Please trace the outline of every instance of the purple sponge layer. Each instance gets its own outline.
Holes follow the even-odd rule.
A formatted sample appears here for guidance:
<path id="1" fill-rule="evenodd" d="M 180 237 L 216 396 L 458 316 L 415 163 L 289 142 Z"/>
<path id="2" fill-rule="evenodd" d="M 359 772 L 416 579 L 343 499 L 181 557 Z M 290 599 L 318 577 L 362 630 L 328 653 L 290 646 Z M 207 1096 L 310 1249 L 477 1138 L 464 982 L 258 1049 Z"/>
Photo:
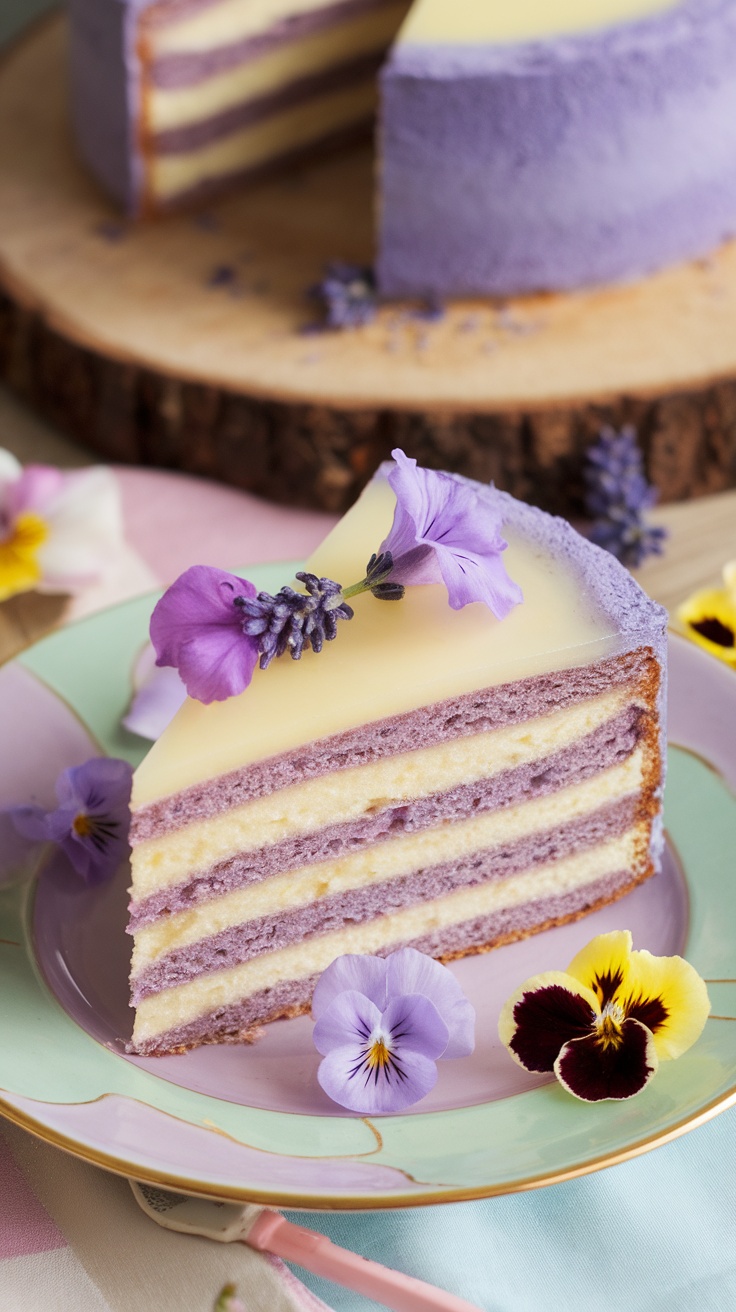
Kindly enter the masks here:
<path id="1" fill-rule="evenodd" d="M 202 819 L 207 819 L 283 788 L 343 769 L 359 767 L 389 756 L 417 750 L 461 737 L 493 730 L 560 710 L 619 686 L 645 679 L 652 671 L 652 648 L 579 668 L 568 669 L 481 690 L 358 727 L 348 732 L 306 744 L 301 748 L 193 786 L 138 810 L 132 818 L 131 839 L 135 845 Z"/>
<path id="2" fill-rule="evenodd" d="M 254 852 L 242 854 L 197 872 L 180 885 L 160 891 L 131 906 L 129 933 L 165 915 L 172 915 L 229 892 L 283 872 L 338 857 L 402 835 L 540 797 L 582 781 L 625 760 L 644 737 L 649 716 L 639 706 L 632 705 L 576 743 L 545 758 L 439 794 L 390 806 L 354 821 L 333 825 Z"/>
<path id="3" fill-rule="evenodd" d="M 619 898 L 653 872 L 651 866 L 636 877 L 629 871 L 618 872 L 572 893 L 529 903 L 455 926 L 407 944 L 396 945 L 377 955 L 384 955 L 400 946 L 412 946 L 437 958 L 450 958 L 500 945 L 581 916 Z M 308 1010 L 317 977 L 286 981 L 236 1004 L 222 1008 L 129 1048 L 131 1052 L 146 1056 L 180 1051 L 205 1043 L 241 1042 L 250 1037 L 258 1026 L 279 1018 L 296 1015 Z"/>
<path id="4" fill-rule="evenodd" d="M 197 977 L 233 967 L 259 956 L 282 949 L 309 938 L 337 932 L 346 927 L 389 915 L 410 906 L 446 896 L 460 888 L 495 882 L 533 867 L 561 859 L 626 832 L 635 822 L 640 805 L 637 794 L 623 799 L 592 814 L 493 849 L 475 851 L 462 858 L 416 870 L 407 875 L 333 895 L 283 913 L 239 924 L 169 953 L 132 980 L 132 1001 L 135 1006 L 145 997 L 186 983 Z"/>

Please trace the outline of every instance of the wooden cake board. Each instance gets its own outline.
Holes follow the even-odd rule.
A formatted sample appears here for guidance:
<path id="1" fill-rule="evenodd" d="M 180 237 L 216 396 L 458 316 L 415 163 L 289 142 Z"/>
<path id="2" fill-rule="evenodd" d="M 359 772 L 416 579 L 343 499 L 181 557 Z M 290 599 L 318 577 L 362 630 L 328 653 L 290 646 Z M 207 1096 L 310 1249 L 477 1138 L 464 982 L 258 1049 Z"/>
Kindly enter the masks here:
<path id="1" fill-rule="evenodd" d="M 437 320 L 406 304 L 386 304 L 369 327 L 334 333 L 308 331 L 317 314 L 305 295 L 332 259 L 368 264 L 372 259 L 373 159 L 368 145 L 313 159 L 193 212 L 139 226 L 119 217 L 76 159 L 68 118 L 64 20 L 56 18 L 38 27 L 7 55 L 0 71 L 0 376 L 48 418 L 110 459 L 186 469 L 283 501 L 338 511 L 348 505 L 372 470 L 397 444 L 426 463 L 485 479 L 554 511 L 579 511 L 582 453 L 603 423 L 635 423 L 650 474 L 665 501 L 703 494 L 736 484 L 736 241 L 704 260 L 676 267 L 634 285 L 506 301 L 454 301 Z"/>

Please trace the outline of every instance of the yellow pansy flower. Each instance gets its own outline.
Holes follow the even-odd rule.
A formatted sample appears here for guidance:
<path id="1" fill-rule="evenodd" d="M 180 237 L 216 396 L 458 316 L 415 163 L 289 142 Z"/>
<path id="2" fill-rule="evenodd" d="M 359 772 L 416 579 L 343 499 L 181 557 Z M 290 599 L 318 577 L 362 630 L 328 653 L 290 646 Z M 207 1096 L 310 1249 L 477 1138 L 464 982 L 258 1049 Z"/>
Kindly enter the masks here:
<path id="1" fill-rule="evenodd" d="M 731 561 L 723 568 L 723 587 L 699 590 L 686 600 L 677 610 L 677 617 L 687 637 L 713 655 L 736 669 L 736 561 Z"/>
<path id="2" fill-rule="evenodd" d="M 499 1022 L 499 1036 L 517 1062 L 530 1072 L 554 1072 L 565 1088 L 581 1101 L 620 1100 L 640 1092 L 657 1072 L 659 1062 L 679 1057 L 699 1038 L 711 1008 L 705 983 L 690 964 L 679 956 L 657 957 L 644 950 L 634 952 L 630 931 L 616 931 L 598 936 L 579 952 L 565 971 L 550 971 L 527 980 L 504 1005 Z"/>

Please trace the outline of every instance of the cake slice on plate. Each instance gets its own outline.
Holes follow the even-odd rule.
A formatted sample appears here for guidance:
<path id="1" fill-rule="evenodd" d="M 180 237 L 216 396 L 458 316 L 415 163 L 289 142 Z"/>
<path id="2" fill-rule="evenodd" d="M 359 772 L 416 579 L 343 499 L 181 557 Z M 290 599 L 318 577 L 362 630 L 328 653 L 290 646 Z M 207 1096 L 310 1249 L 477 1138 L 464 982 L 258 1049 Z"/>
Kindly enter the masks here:
<path id="1" fill-rule="evenodd" d="M 503 561 L 525 598 L 501 622 L 479 601 L 453 611 L 442 583 L 407 588 L 402 602 L 379 602 L 367 592 L 354 600 L 355 617 L 319 655 L 307 650 L 299 662 L 279 657 L 239 697 L 206 705 L 189 699 L 136 773 L 133 799 L 132 994 L 136 1012 L 133 1051 L 160 1054 L 208 1042 L 239 1041 L 265 1022 L 307 1010 L 316 977 L 342 953 L 385 953 L 409 944 L 443 960 L 483 950 L 576 918 L 621 896 L 655 871 L 661 843 L 665 614 L 614 559 L 577 535 L 568 524 L 486 487 L 478 490 L 478 513 L 495 515 L 509 544 Z M 308 570 L 343 583 L 364 577 L 366 562 L 390 532 L 395 495 L 383 471 L 310 559 Z"/>

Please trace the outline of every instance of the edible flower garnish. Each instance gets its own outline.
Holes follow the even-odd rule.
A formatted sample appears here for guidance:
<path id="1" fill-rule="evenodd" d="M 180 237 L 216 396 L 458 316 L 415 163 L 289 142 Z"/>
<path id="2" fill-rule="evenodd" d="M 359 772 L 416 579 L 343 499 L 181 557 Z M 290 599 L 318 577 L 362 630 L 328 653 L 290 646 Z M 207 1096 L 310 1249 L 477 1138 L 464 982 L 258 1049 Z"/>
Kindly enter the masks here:
<path id="1" fill-rule="evenodd" d="M 732 561 L 723 568 L 723 587 L 697 591 L 678 608 L 677 617 L 689 638 L 711 654 L 736 669 L 736 561 Z"/>
<path id="2" fill-rule="evenodd" d="M 665 528 L 647 524 L 644 513 L 656 503 L 657 491 L 645 478 L 641 452 L 638 446 L 635 428 L 627 425 L 618 432 L 607 426 L 601 429 L 597 443 L 588 448 L 584 473 L 587 489 L 585 499 L 586 511 L 593 519 L 588 537 L 597 545 L 608 551 L 628 567 L 637 567 L 650 555 L 663 553 L 667 532 Z"/>
<path id="3" fill-rule="evenodd" d="M 659 1062 L 679 1057 L 699 1038 L 711 1009 L 705 983 L 690 964 L 678 956 L 656 957 L 645 951 L 633 951 L 630 931 L 616 931 L 595 937 L 572 961 L 566 971 L 550 971 L 527 980 L 504 1005 L 499 1022 L 499 1036 L 517 1062 L 530 1072 L 554 1072 L 563 1087 L 581 1101 L 621 1100 L 639 1093 L 655 1075 Z"/>
<path id="4" fill-rule="evenodd" d="M 395 464 L 388 474 L 388 480 L 396 496 L 396 505 L 392 527 L 380 550 L 393 558 L 391 577 L 405 585 L 445 583 L 450 606 L 457 610 L 472 602 L 483 602 L 501 621 L 523 598 L 520 588 L 508 576 L 501 556 L 507 545 L 501 534 L 498 513 L 492 501 L 493 489 L 482 489 L 459 477 L 418 467 L 416 461 L 397 448 L 392 453 Z"/>
<path id="5" fill-rule="evenodd" d="M 81 765 L 65 769 L 55 783 L 58 805 L 54 810 L 35 805 L 16 805 L 0 812 L 0 832 L 16 839 L 0 845 L 0 883 L 16 876 L 23 867 L 28 873 L 45 844 L 56 844 L 65 854 L 75 870 L 88 885 L 99 884 L 112 877 L 128 853 L 132 767 L 123 760 L 105 757 L 91 759 Z"/>
<path id="6" fill-rule="evenodd" d="M 0 601 L 30 590 L 54 593 L 73 593 L 96 581 L 119 548 L 123 538 L 120 500 L 116 480 L 108 470 L 100 468 L 65 473 L 51 466 L 29 465 L 24 469 L 10 452 L 0 448 Z"/>
<path id="7" fill-rule="evenodd" d="M 177 669 L 170 667 L 157 667 L 156 662 L 156 653 L 150 641 L 144 647 L 137 657 L 133 672 L 133 682 L 134 692 L 127 710 L 121 721 L 123 727 L 132 733 L 151 741 L 157 740 L 186 699 L 187 692 Z"/>
<path id="8" fill-rule="evenodd" d="M 338 957 L 320 977 L 313 996 L 314 1044 L 323 1056 L 318 1072 L 319 1084 L 332 1100 L 360 1115 L 388 1114 L 400 1111 L 423 1098 L 435 1085 L 437 1078 L 436 1061 L 440 1058 L 464 1057 L 473 1052 L 475 1013 L 449 969 L 415 949 L 404 948 L 384 958 L 351 954 Z"/>
<path id="9" fill-rule="evenodd" d="M 400 601 L 407 586 L 444 582 L 453 609 L 480 600 L 501 620 L 523 599 L 521 591 L 508 577 L 501 557 L 506 544 L 501 536 L 498 512 L 489 487 L 487 498 L 462 478 L 422 469 L 399 449 L 393 452 L 395 467 L 387 474 L 397 498 L 394 520 L 386 542 L 369 558 L 363 580 L 346 587 L 333 580 L 301 571 L 295 575 L 306 591 L 285 586 L 275 595 L 257 591 L 251 582 L 211 566 L 193 566 L 180 576 L 159 601 L 152 615 L 150 631 L 158 666 L 177 668 L 190 696 L 206 704 L 241 693 L 250 683 L 257 665 L 265 671 L 272 660 L 288 652 L 297 661 L 308 648 L 317 653 L 338 635 L 338 621 L 354 618 L 349 600 L 368 591 L 378 600 Z"/>

